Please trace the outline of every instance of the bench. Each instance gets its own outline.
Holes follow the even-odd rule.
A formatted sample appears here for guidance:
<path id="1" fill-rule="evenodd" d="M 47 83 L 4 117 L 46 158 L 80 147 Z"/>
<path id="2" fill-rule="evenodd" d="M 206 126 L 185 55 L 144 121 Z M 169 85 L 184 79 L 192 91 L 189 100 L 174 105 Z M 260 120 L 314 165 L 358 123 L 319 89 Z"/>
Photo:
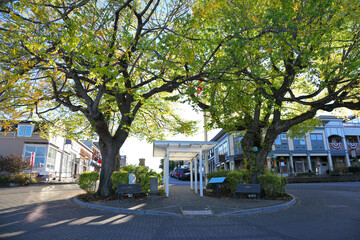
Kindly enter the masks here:
<path id="1" fill-rule="evenodd" d="M 120 196 L 121 200 L 122 200 L 123 193 L 124 194 L 140 194 L 144 195 L 145 193 L 141 191 L 141 189 L 140 184 L 119 184 L 117 185 L 118 195 L 118 200 Z"/>
<path id="2" fill-rule="evenodd" d="M 235 194 L 239 197 L 238 195 L 239 193 L 256 194 L 258 199 L 260 199 L 260 196 L 261 188 L 260 184 L 237 184 L 237 186 Z"/>

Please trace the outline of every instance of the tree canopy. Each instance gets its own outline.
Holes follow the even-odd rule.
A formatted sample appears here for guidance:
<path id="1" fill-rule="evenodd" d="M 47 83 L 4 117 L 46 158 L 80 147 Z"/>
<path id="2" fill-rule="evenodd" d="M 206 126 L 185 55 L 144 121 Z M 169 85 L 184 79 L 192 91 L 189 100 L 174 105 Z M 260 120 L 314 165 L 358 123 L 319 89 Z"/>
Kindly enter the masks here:
<path id="1" fill-rule="evenodd" d="M 189 18 L 190 1 L 184 0 L 167 1 L 153 0 L 148 1 L 134 0 L 119 1 L 111 0 L 102 1 L 90 0 L 61 0 L 9 1 L 1 4 L 0 43 L 0 76 L 1 82 L 0 97 L 1 105 L 0 110 L 6 118 L 18 118 L 25 112 L 28 117 L 36 116 L 50 123 L 61 120 L 60 126 L 64 126 L 67 134 L 73 133 L 72 137 L 85 132 L 96 132 L 100 139 L 100 144 L 103 160 L 99 193 L 103 195 L 109 195 L 111 190 L 110 174 L 116 169 L 115 156 L 130 133 L 151 139 L 163 137 L 160 130 L 166 129 L 173 132 L 191 133 L 195 122 L 181 120 L 164 100 L 173 90 L 186 83 L 199 79 L 203 72 L 188 72 L 186 65 L 187 59 L 194 55 L 190 50 L 178 51 L 184 47 L 181 35 L 177 34 L 183 26 L 182 22 Z"/>
<path id="2" fill-rule="evenodd" d="M 360 57 L 360 18 L 359 1 L 320 0 L 294 1 L 290 0 L 248 1 L 231 1 L 211 0 L 209 1 L 198 1 L 193 10 L 195 24 L 201 26 L 198 35 L 218 50 L 211 64 L 212 74 L 201 83 L 201 93 L 186 90 L 192 101 L 206 111 L 211 118 L 211 124 L 223 128 L 229 132 L 241 131 L 244 137 L 241 143 L 247 159 L 255 159 L 258 166 L 262 166 L 278 134 L 292 130 L 299 132 L 298 124 L 314 127 L 317 123 L 313 120 L 319 110 L 330 111 L 342 107 L 356 110 L 360 109 L 359 75 Z"/>

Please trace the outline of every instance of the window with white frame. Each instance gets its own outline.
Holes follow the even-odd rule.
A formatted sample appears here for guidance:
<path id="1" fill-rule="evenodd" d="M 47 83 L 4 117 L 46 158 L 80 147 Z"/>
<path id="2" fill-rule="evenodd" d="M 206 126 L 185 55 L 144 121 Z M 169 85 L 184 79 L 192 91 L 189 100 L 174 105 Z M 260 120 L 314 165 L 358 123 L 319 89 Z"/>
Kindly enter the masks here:
<path id="1" fill-rule="evenodd" d="M 31 137 L 33 129 L 33 126 L 31 125 L 19 125 L 18 128 L 18 136 L 21 137 L 19 136 L 26 137 Z"/>
<path id="2" fill-rule="evenodd" d="M 26 159 L 30 159 L 32 151 L 33 152 L 35 152 L 35 156 L 34 167 L 37 168 L 43 168 L 45 167 L 45 163 L 46 157 L 47 146 L 37 145 L 30 145 L 26 144 L 24 148 L 24 158 Z"/>
<path id="3" fill-rule="evenodd" d="M 49 148 L 49 151 L 47 161 L 47 165 L 46 165 L 48 169 L 50 169 L 54 170 L 55 166 L 56 154 L 56 150 L 52 148 Z"/>
<path id="4" fill-rule="evenodd" d="M 70 170 L 68 166 L 69 160 L 69 156 L 66 154 L 64 154 L 63 157 L 63 163 L 62 170 L 65 175 L 67 175 Z"/>
<path id="5" fill-rule="evenodd" d="M 227 156 L 228 154 L 228 142 L 225 142 L 223 145 L 223 154 Z"/>

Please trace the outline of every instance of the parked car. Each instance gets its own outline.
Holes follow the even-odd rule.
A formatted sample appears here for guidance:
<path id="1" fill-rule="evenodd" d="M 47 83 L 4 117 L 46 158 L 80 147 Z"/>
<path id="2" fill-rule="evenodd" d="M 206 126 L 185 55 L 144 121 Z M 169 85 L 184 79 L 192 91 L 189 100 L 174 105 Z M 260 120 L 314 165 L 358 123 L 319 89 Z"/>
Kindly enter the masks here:
<path id="1" fill-rule="evenodd" d="M 185 181 L 189 181 L 190 179 L 190 172 L 187 172 L 183 174 L 178 178 L 181 180 Z"/>
<path id="2" fill-rule="evenodd" d="M 190 172 L 190 170 L 188 169 L 184 169 L 180 168 L 182 169 L 177 169 L 175 172 L 175 178 L 181 179 L 179 178 L 184 174 L 188 172 Z"/>
<path id="3" fill-rule="evenodd" d="M 171 176 L 169 177 L 175 177 L 175 171 L 170 171 L 169 175 Z"/>
<path id="4" fill-rule="evenodd" d="M 190 181 L 190 172 L 187 172 L 185 173 L 179 177 L 180 180 L 189 181 Z M 200 179 L 200 175 L 198 172 L 197 177 L 198 182 Z M 195 182 L 195 175 L 193 172 L 193 179 Z M 203 181 L 205 181 L 205 176 L 203 176 Z"/>

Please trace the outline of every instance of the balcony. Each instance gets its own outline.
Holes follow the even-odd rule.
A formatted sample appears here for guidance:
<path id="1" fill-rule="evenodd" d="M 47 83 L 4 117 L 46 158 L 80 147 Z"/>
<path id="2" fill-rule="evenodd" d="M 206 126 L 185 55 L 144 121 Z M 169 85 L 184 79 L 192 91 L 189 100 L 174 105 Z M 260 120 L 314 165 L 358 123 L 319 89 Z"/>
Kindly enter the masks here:
<path id="1" fill-rule="evenodd" d="M 350 142 L 348 142 L 347 145 L 348 152 L 349 156 L 353 158 L 357 157 L 357 159 L 360 155 L 360 147 L 358 143 Z"/>
<path id="2" fill-rule="evenodd" d="M 278 144 L 280 145 L 276 144 L 275 147 L 275 151 L 288 151 L 289 149 L 289 148 L 288 144 Z"/>
<path id="3" fill-rule="evenodd" d="M 332 142 L 328 144 L 330 145 L 330 147 L 331 155 L 336 156 L 344 156 L 345 154 L 345 150 L 343 144 L 341 143 L 335 142 L 337 143 Z"/>
<path id="4" fill-rule="evenodd" d="M 307 151 L 307 146 L 305 145 L 296 144 L 296 146 L 294 143 L 294 151 L 297 152 L 303 152 Z"/>

